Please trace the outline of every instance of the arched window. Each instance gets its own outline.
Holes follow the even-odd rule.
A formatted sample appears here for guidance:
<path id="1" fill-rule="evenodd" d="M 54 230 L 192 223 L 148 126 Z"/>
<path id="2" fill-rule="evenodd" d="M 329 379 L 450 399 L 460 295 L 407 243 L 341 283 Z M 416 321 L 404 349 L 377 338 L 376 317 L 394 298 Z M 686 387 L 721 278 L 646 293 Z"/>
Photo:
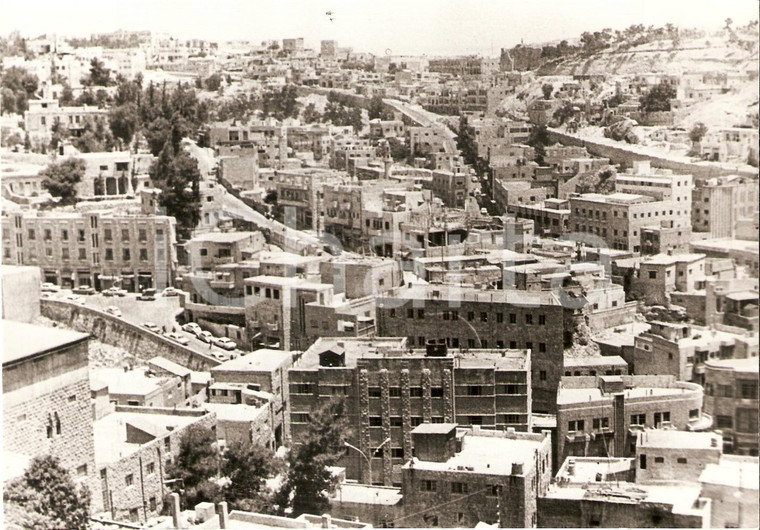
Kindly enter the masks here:
<path id="1" fill-rule="evenodd" d="M 58 414 L 56 413 L 58 412 L 54 413 L 55 423 L 55 429 L 56 435 L 60 435 L 61 433 L 61 423 Z"/>
<path id="2" fill-rule="evenodd" d="M 48 422 L 46 427 L 46 431 L 47 437 L 49 439 L 53 437 L 53 422 L 52 418 L 49 414 L 48 417 Z"/>

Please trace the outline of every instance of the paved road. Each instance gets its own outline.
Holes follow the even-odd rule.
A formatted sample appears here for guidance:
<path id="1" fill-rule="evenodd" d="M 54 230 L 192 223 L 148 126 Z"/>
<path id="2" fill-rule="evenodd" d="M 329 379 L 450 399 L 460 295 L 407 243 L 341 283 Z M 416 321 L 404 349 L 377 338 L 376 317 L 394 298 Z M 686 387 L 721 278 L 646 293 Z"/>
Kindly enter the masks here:
<path id="1" fill-rule="evenodd" d="M 105 297 L 100 294 L 79 297 L 85 301 L 84 306 L 104 310 L 108 307 L 113 306 L 119 308 L 122 313 L 122 319 L 133 324 L 141 326 L 145 323 L 152 322 L 161 328 L 165 327 L 168 332 L 174 329 L 190 341 L 187 347 L 204 354 L 225 355 L 231 353 L 238 355 L 242 353 L 238 350 L 229 352 L 216 346 L 212 346 L 199 340 L 193 335 L 182 330 L 180 325 L 175 318 L 182 310 L 179 296 L 169 297 L 157 296 L 155 301 L 139 301 L 136 294 L 129 293 L 124 297 Z M 71 290 L 62 290 L 60 294 L 54 294 L 53 299 L 70 294 Z"/>

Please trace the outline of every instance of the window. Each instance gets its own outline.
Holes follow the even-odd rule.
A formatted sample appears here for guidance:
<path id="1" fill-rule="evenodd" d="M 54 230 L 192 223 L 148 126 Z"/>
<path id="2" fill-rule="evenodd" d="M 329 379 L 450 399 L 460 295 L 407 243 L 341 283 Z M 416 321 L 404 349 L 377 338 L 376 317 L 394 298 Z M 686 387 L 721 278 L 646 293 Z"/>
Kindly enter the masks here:
<path id="1" fill-rule="evenodd" d="M 664 412 L 655 412 L 654 417 L 654 419 L 655 427 L 659 427 L 664 422 L 670 422 L 670 414 L 669 410 Z"/>
<path id="2" fill-rule="evenodd" d="M 740 381 L 739 384 L 740 397 L 743 399 L 748 399 L 755 400 L 758 398 L 757 394 L 758 390 L 756 381 Z"/>
<path id="3" fill-rule="evenodd" d="M 733 427 L 733 419 L 731 416 L 721 415 L 716 415 L 716 424 L 717 428 L 727 428 L 729 429 Z"/>
<path id="4" fill-rule="evenodd" d="M 391 416 L 390 419 L 390 426 L 393 427 L 399 427 L 399 428 L 403 426 L 403 422 L 401 417 L 399 416 Z"/>
<path id="5" fill-rule="evenodd" d="M 678 457 L 677 459 L 677 463 L 680 464 L 687 464 L 688 462 L 687 458 L 683 457 Z"/>
<path id="6" fill-rule="evenodd" d="M 518 414 L 507 414 L 505 415 L 504 416 L 504 423 L 511 424 L 515 424 L 524 423 L 522 420 L 521 416 Z"/>
<path id="7" fill-rule="evenodd" d="M 204 248 L 200 248 L 199 251 L 200 256 L 207 256 L 208 254 L 208 249 Z"/>
<path id="8" fill-rule="evenodd" d="M 412 308 L 408 308 L 407 311 L 407 318 L 413 319 L 414 317 L 414 309 Z"/>
<path id="9" fill-rule="evenodd" d="M 139 229 L 138 234 L 138 239 L 139 241 L 144 242 L 147 240 L 147 233 L 145 229 Z"/>
<path id="10" fill-rule="evenodd" d="M 458 311 L 451 311 L 451 319 L 454 320 L 459 320 L 459 318 Z"/>
<path id="11" fill-rule="evenodd" d="M 104 241 L 108 242 L 112 241 L 112 230 L 108 228 L 107 228 L 105 229 L 104 230 Z"/>
<path id="12" fill-rule="evenodd" d="M 52 239 L 52 230 L 50 229 L 44 229 L 44 240 L 49 241 Z"/>
<path id="13" fill-rule="evenodd" d="M 130 236 L 129 231 L 128 229 L 122 229 L 121 232 L 121 240 L 126 242 L 130 240 Z"/>
<path id="14" fill-rule="evenodd" d="M 488 322 L 488 313 L 486 312 L 481 312 L 480 315 L 480 321 L 483 322 Z"/>
<path id="15" fill-rule="evenodd" d="M 79 248 L 78 251 L 78 259 L 81 260 L 86 260 L 86 249 L 82 248 Z"/>
<path id="16" fill-rule="evenodd" d="M 311 415 L 307 413 L 292 413 L 291 416 L 291 422 L 294 423 L 308 423 Z"/>
<path id="17" fill-rule="evenodd" d="M 601 429 L 605 429 L 609 428 L 609 420 L 608 416 L 603 418 L 594 418 L 592 422 L 592 427 L 596 430 Z"/>
<path id="18" fill-rule="evenodd" d="M 28 239 L 31 240 L 35 240 L 35 230 L 33 229 L 28 229 Z"/>
<path id="19" fill-rule="evenodd" d="M 664 463 L 664 457 L 660 456 L 654 458 L 654 462 L 658 464 Z"/>
<path id="20" fill-rule="evenodd" d="M 515 324 L 517 319 L 517 315 L 514 313 L 510 313 L 509 316 L 509 323 L 511 324 Z"/>
<path id="21" fill-rule="evenodd" d="M 151 496 L 149 500 L 149 509 L 152 513 L 157 511 L 157 507 L 156 498 L 155 496 Z"/>
<path id="22" fill-rule="evenodd" d="M 62 240 L 67 241 L 68 241 L 69 237 L 68 234 L 68 230 L 64 229 L 61 233 Z"/>
<path id="23" fill-rule="evenodd" d="M 542 314 L 538 316 L 538 324 L 541 325 L 545 325 L 546 323 L 546 316 Z"/>
<path id="24" fill-rule="evenodd" d="M 133 485 L 134 478 L 133 474 L 127 474 L 125 478 L 125 483 L 127 487 L 129 487 Z"/>
<path id="25" fill-rule="evenodd" d="M 481 386 L 473 385 L 467 387 L 467 395 L 470 396 L 479 396 L 483 395 L 482 388 Z"/>
<path id="26" fill-rule="evenodd" d="M 526 325 L 532 325 L 533 323 L 533 315 L 531 314 L 526 314 L 525 317 L 525 321 Z"/>
<path id="27" fill-rule="evenodd" d="M 420 417 L 412 416 L 410 422 L 412 427 L 415 427 L 421 424 L 422 424 L 422 418 Z"/>
<path id="28" fill-rule="evenodd" d="M 692 419 L 696 419 L 700 417 L 700 410 L 698 409 L 690 409 L 689 412 L 689 418 Z M 670 417 L 670 415 L 668 411 L 667 416 L 667 418 L 663 420 L 665 421 L 669 421 Z"/>
<path id="29" fill-rule="evenodd" d="M 78 466 L 76 471 L 78 476 L 85 476 L 87 473 L 87 465 L 85 464 Z"/>
<path id="30" fill-rule="evenodd" d="M 547 372 L 544 370 L 540 370 L 539 373 L 539 380 L 544 381 L 548 380 L 547 379 Z"/>
<path id="31" fill-rule="evenodd" d="M 487 496 L 492 496 L 496 497 L 500 496 L 502 488 L 502 486 L 500 485 L 491 485 L 486 491 Z"/>
<path id="32" fill-rule="evenodd" d="M 431 397 L 443 397 L 443 387 L 431 387 Z"/>
<path id="33" fill-rule="evenodd" d="M 410 397 L 422 397 L 422 388 L 420 387 L 410 387 Z"/>
<path id="34" fill-rule="evenodd" d="M 140 261 L 147 261 L 148 259 L 148 252 L 146 248 L 140 248 L 139 251 L 139 257 Z"/>
<path id="35" fill-rule="evenodd" d="M 430 480 L 423 480 L 421 481 L 420 482 L 420 491 L 427 492 L 435 492 L 437 489 L 437 485 L 436 481 Z"/>
<path id="36" fill-rule="evenodd" d="M 146 472 L 149 476 L 150 475 L 154 474 L 155 470 L 155 464 L 152 462 L 151 462 L 147 464 L 146 468 Z"/>
<path id="37" fill-rule="evenodd" d="M 313 385 L 310 383 L 291 383 L 291 393 L 296 394 L 313 394 Z"/>
<path id="38" fill-rule="evenodd" d="M 452 482 L 451 485 L 451 493 L 458 494 L 467 494 L 468 492 L 468 487 L 467 483 L 459 482 Z"/>
<path id="39" fill-rule="evenodd" d="M 400 447 L 394 447 L 396 448 L 391 448 L 391 457 L 394 458 L 404 458 L 404 449 Z"/>
<path id="40" fill-rule="evenodd" d="M 642 470 L 647 468 L 647 459 L 646 454 L 642 454 L 640 455 L 639 456 L 639 466 Z"/>
<path id="41" fill-rule="evenodd" d="M 389 387 L 389 397 L 397 397 L 395 398 L 401 397 L 401 388 L 399 387 Z"/>
<path id="42" fill-rule="evenodd" d="M 130 261 L 131 258 L 130 253 L 130 249 L 122 249 L 122 260 L 125 261 Z"/>
<path id="43" fill-rule="evenodd" d="M 473 311 L 469 311 L 467 314 L 467 320 L 469 321 L 473 321 L 475 318 L 475 314 Z"/>
<path id="44" fill-rule="evenodd" d="M 496 319 L 497 323 L 503 323 L 504 319 L 503 318 L 503 313 L 496 313 Z"/>
<path id="45" fill-rule="evenodd" d="M 647 414 L 644 413 L 640 414 L 635 414 L 631 415 L 630 420 L 630 424 L 633 425 L 645 425 L 646 423 L 646 415 Z"/>
<path id="46" fill-rule="evenodd" d="M 649 279 L 656 279 L 657 277 L 657 271 L 648 271 L 648 275 Z"/>
<path id="47" fill-rule="evenodd" d="M 735 417 L 736 421 L 735 431 L 743 433 L 758 433 L 758 426 L 757 409 L 745 408 L 737 408 Z"/>
<path id="48" fill-rule="evenodd" d="M 568 422 L 568 431 L 573 432 L 580 432 L 584 431 L 585 424 L 584 420 L 572 420 Z"/>
<path id="49" fill-rule="evenodd" d="M 381 427 L 382 425 L 382 418 L 378 416 L 370 416 L 369 419 L 369 426 L 372 427 Z"/>

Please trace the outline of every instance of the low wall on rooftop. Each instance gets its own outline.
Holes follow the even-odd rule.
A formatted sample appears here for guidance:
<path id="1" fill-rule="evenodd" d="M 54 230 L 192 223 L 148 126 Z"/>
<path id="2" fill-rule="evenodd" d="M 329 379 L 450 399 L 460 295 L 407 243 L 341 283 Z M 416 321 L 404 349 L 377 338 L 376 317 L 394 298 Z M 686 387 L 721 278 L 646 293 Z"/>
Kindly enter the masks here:
<path id="1" fill-rule="evenodd" d="M 77 331 L 88 333 L 103 343 L 119 347 L 141 359 L 148 360 L 156 356 L 162 356 L 194 371 L 205 371 L 222 363 L 212 357 L 188 348 L 139 326 L 99 310 L 59 300 L 41 299 L 41 314 Z"/>

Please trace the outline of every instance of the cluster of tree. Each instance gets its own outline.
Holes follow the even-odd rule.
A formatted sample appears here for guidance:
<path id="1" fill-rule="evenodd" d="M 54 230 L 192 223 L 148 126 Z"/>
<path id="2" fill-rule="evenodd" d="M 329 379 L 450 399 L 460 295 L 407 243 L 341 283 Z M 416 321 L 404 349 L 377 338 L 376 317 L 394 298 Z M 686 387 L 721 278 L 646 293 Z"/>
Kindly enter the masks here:
<path id="1" fill-rule="evenodd" d="M 177 235 L 178 239 L 188 239 L 200 219 L 200 174 L 196 160 L 189 155 L 179 144 L 184 136 L 181 131 L 179 123 L 175 121 L 161 151 L 149 170 L 149 174 L 154 186 L 161 191 L 159 199 L 160 205 L 165 208 L 167 215 L 175 217 Z"/>
<path id="2" fill-rule="evenodd" d="M 334 125 L 341 126 L 352 126 L 356 131 L 361 130 L 363 125 L 362 116 L 362 109 L 354 104 L 353 100 L 346 96 L 337 92 L 331 91 L 327 97 L 328 101 L 320 121 L 330 122 Z"/>
<path id="3" fill-rule="evenodd" d="M 2 113 L 12 113 L 23 114 L 28 108 L 28 101 L 38 89 L 39 83 L 38 79 L 35 75 L 28 73 L 25 69 L 18 67 L 10 67 L 4 71 L 0 80 L 0 85 L 2 93 Z"/>
<path id="4" fill-rule="evenodd" d="M 89 38 L 68 38 L 67 43 L 74 48 L 87 47 L 99 47 L 112 49 L 135 48 L 141 46 L 139 35 L 133 34 L 123 36 L 111 35 L 94 35 Z"/>
<path id="5" fill-rule="evenodd" d="M 23 475 L 5 484 L 3 495 L 4 522 L 10 527 L 29 528 L 63 528 L 75 530 L 89 528 L 90 491 L 84 485 L 76 486 L 68 471 L 61 467 L 57 458 L 47 456 L 33 458 Z"/>
<path id="6" fill-rule="evenodd" d="M 395 119 L 394 113 L 386 108 L 382 96 L 376 95 L 371 98 L 368 109 L 369 120 L 380 119 L 384 121 L 389 121 Z"/>
<path id="7" fill-rule="evenodd" d="M 542 47 L 541 53 L 541 57 L 548 60 L 555 59 L 576 54 L 581 50 L 580 46 L 569 45 L 568 40 L 563 40 L 557 45 L 546 45 Z"/>
<path id="8" fill-rule="evenodd" d="M 640 101 L 641 108 L 644 112 L 671 111 L 671 105 L 670 101 L 676 97 L 676 89 L 664 80 L 650 89 L 646 95 Z"/>
<path id="9" fill-rule="evenodd" d="M 224 79 L 219 73 L 215 73 L 204 79 L 198 77 L 195 82 L 195 87 L 198 89 L 204 89 L 208 91 L 215 92 L 219 90 L 222 85 Z M 229 75 L 228 77 L 228 83 L 229 81 Z"/>
<path id="10" fill-rule="evenodd" d="M 28 59 L 32 59 L 33 55 L 27 48 L 26 41 L 17 30 L 8 35 L 8 37 L 0 37 L 0 56 L 6 57 L 17 56 L 22 56 Z"/>
<path id="11" fill-rule="evenodd" d="M 207 428 L 199 426 L 190 427 L 182 436 L 178 456 L 167 470 L 167 475 L 173 478 L 183 491 L 183 500 L 189 507 L 201 502 L 218 502 L 225 499 L 232 509 L 282 515 L 289 513 L 295 516 L 305 513 L 323 514 L 329 507 L 328 495 L 334 491 L 338 482 L 327 467 L 336 464 L 345 451 L 344 445 L 347 428 L 343 399 L 327 403 L 311 416 L 308 430 L 289 453 L 286 461 L 279 459 L 266 447 L 248 442 L 231 444 L 223 453 L 218 449 L 214 432 Z M 284 474 L 281 487 L 273 492 L 266 487 L 266 480 L 278 474 Z"/>
<path id="12" fill-rule="evenodd" d="M 482 158 L 478 156 L 474 133 L 472 128 L 467 125 L 466 120 L 462 117 L 460 119 L 459 130 L 457 136 L 457 147 L 461 152 L 465 162 L 474 168 L 478 176 L 486 175 L 490 170 L 488 162 Z"/>
<path id="13" fill-rule="evenodd" d="M 576 184 L 575 192 L 580 193 L 597 193 L 608 194 L 615 191 L 614 179 L 615 171 L 610 168 L 594 172 L 588 173 L 580 176 Z"/>
<path id="14" fill-rule="evenodd" d="M 210 110 L 211 117 L 215 120 L 221 121 L 236 120 L 243 123 L 247 123 L 252 116 L 262 108 L 261 99 L 254 93 L 245 94 L 241 93 L 232 98 L 227 98 L 221 101 L 217 101 Z"/>
<path id="15" fill-rule="evenodd" d="M 85 162 L 82 159 L 70 158 L 60 162 L 51 164 L 40 172 L 42 179 L 42 185 L 52 196 L 60 198 L 59 204 L 63 205 L 74 204 L 76 201 L 76 188 L 84 176 L 86 168 Z"/>
<path id="16" fill-rule="evenodd" d="M 265 116 L 271 116 L 279 120 L 297 117 L 299 113 L 299 105 L 296 100 L 297 96 L 297 90 L 295 85 L 288 85 L 279 90 L 268 91 L 263 94 L 261 102 L 261 109 Z"/>

